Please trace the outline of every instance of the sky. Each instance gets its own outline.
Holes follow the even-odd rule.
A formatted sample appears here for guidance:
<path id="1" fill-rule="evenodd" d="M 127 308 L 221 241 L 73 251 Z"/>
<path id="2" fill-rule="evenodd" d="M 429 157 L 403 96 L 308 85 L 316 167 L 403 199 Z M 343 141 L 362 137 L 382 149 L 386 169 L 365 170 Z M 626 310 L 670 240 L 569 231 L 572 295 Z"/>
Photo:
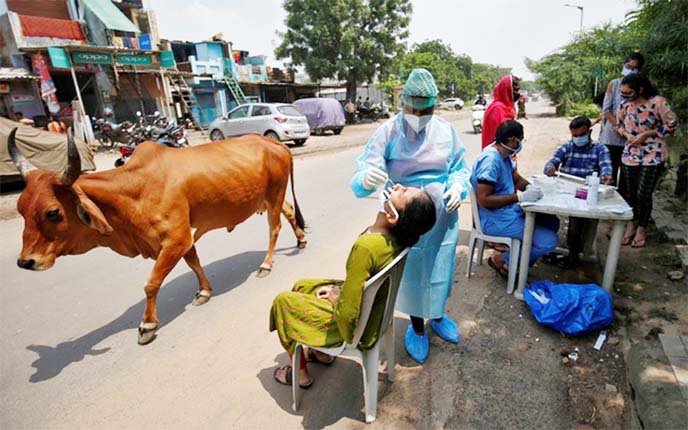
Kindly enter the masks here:
<path id="1" fill-rule="evenodd" d="M 469 55 L 475 61 L 513 68 L 513 73 L 527 79 L 534 78 L 523 63 L 524 58 L 539 59 L 567 43 L 579 30 L 580 12 L 577 8 L 563 6 L 567 3 L 583 6 L 583 28 L 587 29 L 607 22 L 622 23 L 626 13 L 637 6 L 634 0 L 412 0 L 413 10 L 408 45 L 430 39 L 440 39 L 451 46 L 456 53 Z M 232 42 L 234 49 L 248 50 L 251 55 L 268 55 L 268 65 L 282 68 L 284 60 L 275 60 L 274 49 L 281 41 L 276 31 L 285 31 L 284 21 L 286 14 L 282 7 L 282 0 L 147 0 L 156 13 L 161 39 L 196 41 L 206 40 L 217 33 L 223 33 L 224 39 Z"/>

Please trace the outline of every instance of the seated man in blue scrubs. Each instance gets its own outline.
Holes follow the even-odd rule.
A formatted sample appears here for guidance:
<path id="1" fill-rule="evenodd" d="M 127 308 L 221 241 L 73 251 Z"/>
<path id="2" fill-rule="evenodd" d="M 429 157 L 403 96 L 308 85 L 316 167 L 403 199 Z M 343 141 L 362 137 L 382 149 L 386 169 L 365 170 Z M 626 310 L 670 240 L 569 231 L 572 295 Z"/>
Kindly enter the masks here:
<path id="1" fill-rule="evenodd" d="M 512 156 L 521 152 L 524 133 L 522 125 L 514 120 L 507 120 L 498 126 L 495 141 L 479 155 L 474 165 L 471 178 L 471 183 L 476 195 L 482 230 L 485 234 L 523 239 L 525 217 L 519 203 L 538 201 L 542 196 L 542 190 L 533 186 L 519 174 L 515 164 L 512 160 Z M 557 230 L 559 226 L 558 219 L 554 216 L 537 214 L 530 259 L 531 265 L 540 257 L 556 249 L 558 242 Z M 509 252 L 500 255 L 496 254 L 488 260 L 488 265 L 505 277 L 508 275 Z"/>

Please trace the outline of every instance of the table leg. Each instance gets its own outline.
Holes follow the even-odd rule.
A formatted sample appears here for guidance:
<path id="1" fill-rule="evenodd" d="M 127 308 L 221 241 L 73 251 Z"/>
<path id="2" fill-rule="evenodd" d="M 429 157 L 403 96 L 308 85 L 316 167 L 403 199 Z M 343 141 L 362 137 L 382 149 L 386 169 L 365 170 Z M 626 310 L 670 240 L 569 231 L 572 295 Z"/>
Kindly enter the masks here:
<path id="1" fill-rule="evenodd" d="M 614 224 L 611 236 L 605 267 L 602 286 L 606 291 L 610 292 L 613 286 L 619 254 L 626 222 L 624 221 L 615 221 Z"/>
<path id="2" fill-rule="evenodd" d="M 595 219 L 588 219 L 584 233 L 583 256 L 589 259 L 594 259 L 595 255 L 594 243 L 595 243 L 597 229 L 599 220 Z"/>
<path id="3" fill-rule="evenodd" d="M 536 213 L 527 211 L 525 213 L 525 223 L 522 243 L 521 246 L 521 254 L 520 258 L 518 282 L 516 291 L 514 293 L 514 297 L 523 301 L 523 294 L 527 281 L 529 265 L 535 222 Z"/>

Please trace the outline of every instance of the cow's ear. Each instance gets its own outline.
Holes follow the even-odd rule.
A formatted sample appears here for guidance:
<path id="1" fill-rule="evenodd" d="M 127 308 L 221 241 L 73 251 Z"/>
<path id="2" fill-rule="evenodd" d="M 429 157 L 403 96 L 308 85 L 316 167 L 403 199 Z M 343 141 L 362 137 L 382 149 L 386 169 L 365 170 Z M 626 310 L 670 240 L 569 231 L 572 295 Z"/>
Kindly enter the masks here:
<path id="1" fill-rule="evenodd" d="M 113 229 L 107 221 L 103 213 L 97 206 L 83 191 L 80 187 L 73 185 L 72 188 L 75 192 L 77 197 L 77 213 L 79 217 L 86 225 L 102 234 L 107 235 L 112 233 Z"/>

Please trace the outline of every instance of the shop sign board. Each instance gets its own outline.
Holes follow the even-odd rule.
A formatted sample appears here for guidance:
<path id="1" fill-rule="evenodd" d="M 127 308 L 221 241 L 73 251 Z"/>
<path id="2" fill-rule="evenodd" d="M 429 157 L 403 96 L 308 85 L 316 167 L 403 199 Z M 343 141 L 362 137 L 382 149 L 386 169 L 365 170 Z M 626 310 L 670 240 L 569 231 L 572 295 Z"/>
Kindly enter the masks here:
<path id="1" fill-rule="evenodd" d="M 135 54 L 121 54 L 121 53 L 117 55 L 117 62 L 121 65 L 129 65 L 133 66 L 144 65 L 152 65 L 152 59 L 151 55 Z"/>
<path id="2" fill-rule="evenodd" d="M 52 47 L 48 47 L 48 52 L 53 68 L 70 68 L 70 62 L 66 52 L 63 48 Z"/>
<path id="3" fill-rule="evenodd" d="M 161 51 L 160 54 L 160 58 L 161 66 L 166 68 L 170 68 L 175 67 L 175 61 L 174 56 L 172 51 Z"/>
<path id="4" fill-rule="evenodd" d="M 112 54 L 103 52 L 94 52 L 76 51 L 72 51 L 72 58 L 75 64 L 85 64 L 89 63 L 94 64 L 113 64 Z"/>

